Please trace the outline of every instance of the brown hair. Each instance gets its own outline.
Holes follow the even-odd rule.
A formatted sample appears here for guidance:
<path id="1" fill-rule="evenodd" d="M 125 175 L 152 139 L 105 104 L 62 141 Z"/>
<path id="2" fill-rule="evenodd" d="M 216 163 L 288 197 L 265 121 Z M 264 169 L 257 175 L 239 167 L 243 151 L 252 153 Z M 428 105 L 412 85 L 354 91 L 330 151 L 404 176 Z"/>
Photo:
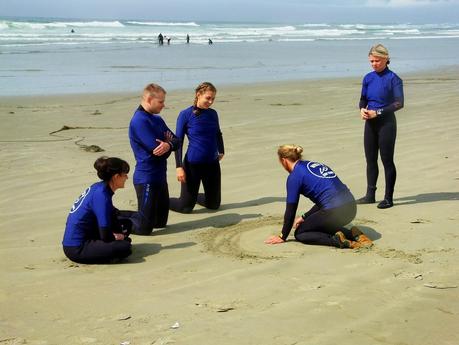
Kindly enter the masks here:
<path id="1" fill-rule="evenodd" d="M 203 82 L 197 86 L 195 90 L 195 97 L 193 107 L 193 113 L 197 115 L 201 114 L 200 113 L 200 109 L 197 106 L 198 96 L 208 91 L 210 91 L 214 93 L 218 92 L 216 88 L 212 83 L 208 82 Z"/>
<path id="2" fill-rule="evenodd" d="M 285 158 L 293 162 L 294 162 L 301 159 L 302 157 L 303 148 L 300 146 L 293 144 L 286 144 L 278 147 L 278 151 L 277 151 L 279 158 Z"/>

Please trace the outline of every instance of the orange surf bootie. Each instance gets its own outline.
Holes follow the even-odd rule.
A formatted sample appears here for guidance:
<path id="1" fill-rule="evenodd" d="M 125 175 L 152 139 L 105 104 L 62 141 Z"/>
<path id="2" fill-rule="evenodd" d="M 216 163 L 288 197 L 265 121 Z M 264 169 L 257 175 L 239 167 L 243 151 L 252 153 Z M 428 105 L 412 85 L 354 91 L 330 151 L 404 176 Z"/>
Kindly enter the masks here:
<path id="1" fill-rule="evenodd" d="M 360 243 L 356 241 L 348 240 L 345 236 L 343 232 L 339 231 L 335 233 L 335 234 L 332 238 L 337 242 L 340 248 L 348 248 L 353 249 L 361 247 Z"/>
<path id="2" fill-rule="evenodd" d="M 351 229 L 352 235 L 356 242 L 357 242 L 363 247 L 369 247 L 373 246 L 373 244 L 372 240 L 365 235 L 362 231 L 355 226 L 354 225 Z"/>

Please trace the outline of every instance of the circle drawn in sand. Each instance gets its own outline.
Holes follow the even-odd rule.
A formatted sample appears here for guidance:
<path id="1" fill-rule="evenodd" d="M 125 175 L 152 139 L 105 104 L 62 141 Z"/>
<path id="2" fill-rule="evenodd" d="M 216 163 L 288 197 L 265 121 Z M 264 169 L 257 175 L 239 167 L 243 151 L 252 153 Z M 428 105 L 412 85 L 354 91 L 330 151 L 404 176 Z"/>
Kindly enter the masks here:
<path id="1" fill-rule="evenodd" d="M 255 220 L 246 221 L 233 225 L 217 229 L 213 228 L 206 230 L 198 235 L 206 251 L 210 252 L 218 256 L 228 256 L 243 260 L 274 260 L 286 257 L 303 255 L 299 252 L 297 247 L 282 245 L 268 245 L 263 242 L 270 235 L 279 233 L 282 227 L 283 221 L 283 217 L 263 217 Z"/>

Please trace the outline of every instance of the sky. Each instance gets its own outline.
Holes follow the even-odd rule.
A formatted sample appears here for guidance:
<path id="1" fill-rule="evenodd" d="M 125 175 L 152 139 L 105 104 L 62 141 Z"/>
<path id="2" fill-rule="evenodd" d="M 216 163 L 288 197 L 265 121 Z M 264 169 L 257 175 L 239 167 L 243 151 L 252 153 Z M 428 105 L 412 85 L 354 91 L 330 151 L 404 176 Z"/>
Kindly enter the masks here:
<path id="1" fill-rule="evenodd" d="M 147 0 L 0 0 L 0 17 L 43 17 L 66 18 L 101 19 L 105 20 L 116 19 L 133 19 L 155 21 L 191 21 L 210 22 L 214 21 L 245 22 L 309 23 L 452 23 L 459 23 L 459 0 L 303 0 Z"/>

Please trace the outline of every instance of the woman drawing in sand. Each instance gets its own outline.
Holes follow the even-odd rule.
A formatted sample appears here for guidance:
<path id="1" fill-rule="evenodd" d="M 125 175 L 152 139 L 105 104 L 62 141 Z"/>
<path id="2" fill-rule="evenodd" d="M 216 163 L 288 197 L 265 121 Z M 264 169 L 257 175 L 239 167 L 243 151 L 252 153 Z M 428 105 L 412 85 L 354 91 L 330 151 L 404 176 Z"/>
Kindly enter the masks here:
<path id="1" fill-rule="evenodd" d="M 286 242 L 292 228 L 295 228 L 295 239 L 305 244 L 333 246 L 339 248 L 355 248 L 372 245 L 372 241 L 355 226 L 350 230 L 343 226 L 353 221 L 356 214 L 356 203 L 352 194 L 347 187 L 329 167 L 323 164 L 302 159 L 303 148 L 296 145 L 283 145 L 278 148 L 278 157 L 281 165 L 289 174 L 287 181 L 287 193 L 286 208 L 284 216 L 284 222 L 281 234 L 277 236 L 272 236 L 264 242 L 268 244 L 277 244 Z M 300 195 L 307 197 L 316 204 L 310 210 L 299 217 L 295 218 Z"/>

